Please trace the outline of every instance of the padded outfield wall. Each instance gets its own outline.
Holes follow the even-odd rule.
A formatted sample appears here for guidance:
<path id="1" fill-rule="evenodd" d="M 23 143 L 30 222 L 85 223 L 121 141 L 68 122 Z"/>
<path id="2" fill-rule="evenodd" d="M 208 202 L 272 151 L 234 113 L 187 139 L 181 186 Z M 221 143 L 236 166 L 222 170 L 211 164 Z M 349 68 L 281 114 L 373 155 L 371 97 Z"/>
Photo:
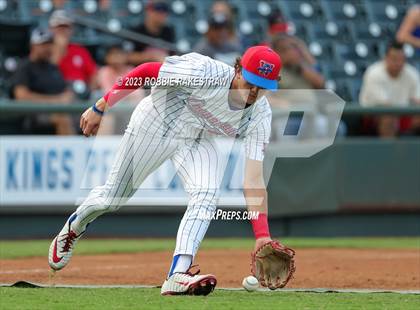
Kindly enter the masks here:
<path id="1" fill-rule="evenodd" d="M 383 140 L 362 138 L 338 140 L 330 147 L 309 158 L 276 158 L 268 187 L 271 228 L 274 235 L 307 236 L 420 235 L 420 141 L 415 139 Z M 29 137 L 14 137 L 12 143 L 7 143 L 5 138 L 1 138 L 1 201 L 0 238 L 28 238 L 49 237 L 61 226 L 63 221 L 90 186 L 101 183 L 112 161 L 112 153 L 115 149 L 118 138 L 110 138 L 107 143 L 101 144 L 101 155 L 108 154 L 99 161 L 94 146 L 79 143 L 84 138 L 72 137 L 66 142 L 61 137 L 59 144 L 55 137 L 39 138 L 30 137 L 32 144 L 27 141 Z M 174 236 L 187 201 L 180 182 L 175 178 L 167 184 L 170 197 L 163 197 L 160 190 L 153 200 L 153 188 L 163 175 L 172 175 L 169 167 L 165 167 L 149 181 L 149 189 L 138 194 L 129 204 L 118 212 L 103 216 L 89 229 L 92 236 Z M 240 169 L 244 159 L 235 151 L 230 159 L 236 164 L 227 173 L 223 186 L 224 198 L 220 204 L 226 209 L 244 209 L 243 198 L 238 187 L 241 183 Z M 250 225 L 245 221 L 219 221 L 213 223 L 208 231 L 209 236 L 251 236 Z M 273 143 L 267 150 L 266 160 L 274 159 L 280 144 Z M 82 188 L 82 179 L 90 184 Z"/>

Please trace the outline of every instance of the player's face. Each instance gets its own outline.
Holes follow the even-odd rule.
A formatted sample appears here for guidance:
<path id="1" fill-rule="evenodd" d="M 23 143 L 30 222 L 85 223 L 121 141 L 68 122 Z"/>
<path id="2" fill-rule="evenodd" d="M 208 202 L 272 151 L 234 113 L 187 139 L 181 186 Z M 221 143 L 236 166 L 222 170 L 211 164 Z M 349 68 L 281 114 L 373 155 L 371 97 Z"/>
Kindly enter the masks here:
<path id="1" fill-rule="evenodd" d="M 246 103 L 247 104 L 254 104 L 258 98 L 258 94 L 259 95 L 261 90 L 264 91 L 259 87 L 249 83 L 244 79 L 240 71 L 237 71 L 237 89 L 242 101 Z"/>

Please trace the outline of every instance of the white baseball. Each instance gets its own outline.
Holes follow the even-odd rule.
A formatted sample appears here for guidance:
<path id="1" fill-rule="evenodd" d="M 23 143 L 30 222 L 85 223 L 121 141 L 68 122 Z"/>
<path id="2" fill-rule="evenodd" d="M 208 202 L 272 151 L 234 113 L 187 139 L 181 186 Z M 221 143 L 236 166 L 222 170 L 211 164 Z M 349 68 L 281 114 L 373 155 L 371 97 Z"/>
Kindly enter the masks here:
<path id="1" fill-rule="evenodd" d="M 257 290 L 259 286 L 258 280 L 253 276 L 248 276 L 244 278 L 242 282 L 242 285 L 246 291 L 251 292 Z"/>

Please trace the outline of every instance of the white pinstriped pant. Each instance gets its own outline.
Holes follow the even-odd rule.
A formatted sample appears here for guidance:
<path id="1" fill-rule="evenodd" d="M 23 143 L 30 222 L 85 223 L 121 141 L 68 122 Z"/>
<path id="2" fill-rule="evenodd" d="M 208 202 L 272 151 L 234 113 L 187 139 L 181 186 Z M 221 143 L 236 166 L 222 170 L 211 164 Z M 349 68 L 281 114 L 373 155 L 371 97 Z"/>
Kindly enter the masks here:
<path id="1" fill-rule="evenodd" d="M 167 127 L 162 124 L 156 125 L 156 119 L 147 114 L 140 108 L 136 108 L 121 142 L 111 170 L 105 185 L 94 188 L 85 200 L 75 211 L 78 215 L 75 224 L 82 228 L 99 216 L 107 212 L 116 211 L 130 198 L 145 179 L 164 162 L 168 159 L 172 160 L 189 196 L 189 201 L 187 209 L 181 221 L 178 231 L 174 255 L 182 254 L 195 255 L 211 221 L 198 215 L 204 211 L 209 212 L 215 211 L 219 192 L 219 187 L 221 180 L 220 165 L 220 154 L 217 150 L 214 141 L 210 138 L 193 139 L 177 138 L 173 136 L 161 137 L 162 130 Z M 147 119 L 154 119 L 154 123 L 148 129 L 144 129 Z"/>

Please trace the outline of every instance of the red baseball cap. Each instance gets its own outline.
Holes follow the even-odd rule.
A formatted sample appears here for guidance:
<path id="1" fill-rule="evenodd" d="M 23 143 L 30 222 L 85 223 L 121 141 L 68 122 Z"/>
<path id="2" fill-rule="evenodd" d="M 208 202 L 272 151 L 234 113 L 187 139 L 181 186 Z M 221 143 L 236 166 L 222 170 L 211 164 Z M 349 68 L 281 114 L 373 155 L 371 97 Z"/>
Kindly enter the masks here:
<path id="1" fill-rule="evenodd" d="M 242 75 L 246 81 L 252 84 L 265 89 L 274 90 L 278 89 L 278 84 L 277 80 L 282 66 L 282 62 L 280 56 L 270 48 L 266 46 L 254 46 L 247 49 L 243 55 L 241 60 L 242 70 Z"/>

